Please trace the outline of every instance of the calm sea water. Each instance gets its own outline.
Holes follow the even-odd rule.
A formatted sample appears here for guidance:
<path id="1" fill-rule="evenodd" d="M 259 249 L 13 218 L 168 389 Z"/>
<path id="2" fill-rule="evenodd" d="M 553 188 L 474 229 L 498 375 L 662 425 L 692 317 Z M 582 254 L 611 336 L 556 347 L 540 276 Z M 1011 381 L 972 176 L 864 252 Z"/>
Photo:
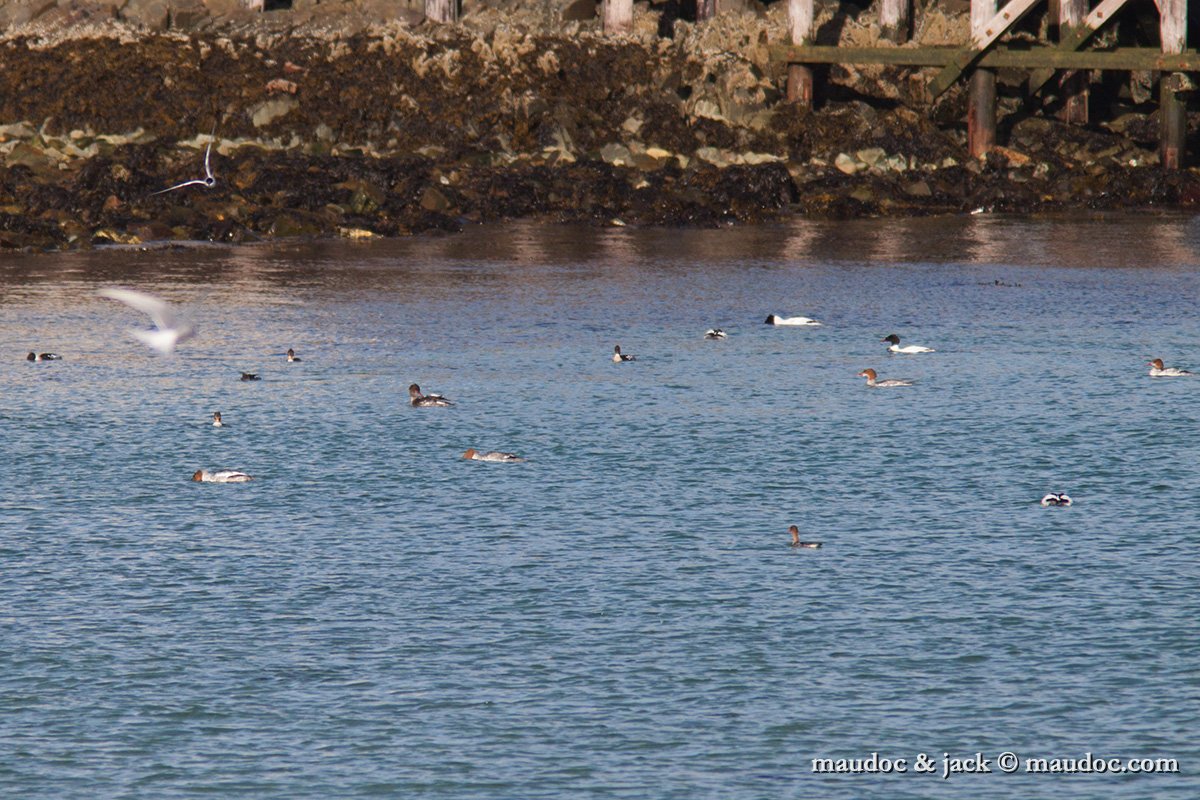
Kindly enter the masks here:
<path id="1" fill-rule="evenodd" d="M 0 543 L 0 796 L 18 798 L 865 798 L 1188 798 L 1200 794 L 1200 594 L 1200 379 L 1149 379 L 1148 358 L 1200 370 L 1200 225 L 1189 218 L 1127 216 L 1068 220 L 957 219 L 831 223 L 713 231 L 588 230 L 520 225 L 410 241 L 0 256 L 0 417 L 4 471 Z M 941 758 L 1007 752 L 1026 758 L 1177 758 L 1179 775 L 999 775 L 941 775 Z M 125 332 L 146 320 L 93 292 L 106 284 L 143 288 L 185 305 L 202 332 L 173 358 L 158 358 Z M 935 774 L 813 775 L 812 758 L 867 758 L 932 757 Z M 242 468 L 258 478 L 246 486 L 190 483 L 195 469 Z M 855 373 L 866 367 L 917 383 L 904 390 L 869 390 Z M 411 409 L 409 382 L 458 401 L 454 409 Z M 528 464 L 464 462 L 466 447 L 519 451 Z M 937 354 L 890 357 L 878 339 L 892 332 Z M 816 330 L 765 327 L 770 312 L 818 317 Z M 1070 492 L 1074 507 L 1043 509 L 1037 501 L 1049 490 Z M 788 548 L 790 523 L 824 549 Z M 61 352 L 61 363 L 26 364 L 27 350 Z M 727 342 L 704 341 L 710 325 L 730 332 Z M 611 364 L 614 343 L 639 361 Z"/>

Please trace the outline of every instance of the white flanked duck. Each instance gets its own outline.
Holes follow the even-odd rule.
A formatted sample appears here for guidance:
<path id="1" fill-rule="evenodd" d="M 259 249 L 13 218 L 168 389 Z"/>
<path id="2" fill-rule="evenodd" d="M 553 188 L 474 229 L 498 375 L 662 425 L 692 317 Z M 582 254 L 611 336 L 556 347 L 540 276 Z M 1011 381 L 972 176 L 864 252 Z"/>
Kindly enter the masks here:
<path id="1" fill-rule="evenodd" d="M 1044 507 L 1072 506 L 1072 499 L 1065 493 L 1059 492 L 1057 493 L 1050 493 L 1046 495 L 1041 499 L 1040 504 Z"/>
<path id="2" fill-rule="evenodd" d="M 213 423 L 212 423 L 214 427 L 224 427 L 221 412 L 218 411 L 213 413 Z"/>
<path id="3" fill-rule="evenodd" d="M 707 340 L 723 340 L 727 338 L 726 332 L 719 328 L 711 328 L 705 332 L 704 338 Z"/>
<path id="4" fill-rule="evenodd" d="M 525 462 L 526 459 L 516 454 L 512 453 L 496 451 L 480 451 L 470 448 L 462 454 L 464 459 L 490 462 L 513 463 Z"/>
<path id="5" fill-rule="evenodd" d="M 779 326 L 819 326 L 821 323 L 813 319 L 802 316 L 786 317 L 774 314 L 769 314 L 764 321 L 765 324 Z"/>
<path id="6" fill-rule="evenodd" d="M 294 349 L 289 348 L 286 353 L 288 363 L 300 362 L 302 360 L 297 356 L 295 354 Z"/>
<path id="7" fill-rule="evenodd" d="M 243 472 L 234 470 L 224 470 L 210 471 L 201 469 L 196 471 L 192 477 L 192 481 L 199 482 L 230 483 L 239 483 L 252 481 L 253 477 Z"/>
<path id="8" fill-rule="evenodd" d="M 905 354 L 922 354 L 935 352 L 934 349 L 917 345 L 911 345 L 901 346 L 899 337 L 895 334 L 890 334 L 880 341 L 891 343 L 887 350 L 892 353 Z"/>
<path id="9" fill-rule="evenodd" d="M 36 362 L 62 360 L 60 355 L 52 353 L 40 353 L 30 352 L 25 359 L 30 362 Z"/>
<path id="10" fill-rule="evenodd" d="M 1165 367 L 1162 359 L 1156 358 L 1146 363 L 1151 367 L 1148 374 L 1152 377 L 1177 377 L 1194 375 L 1189 371 L 1172 367 Z"/>
<path id="11" fill-rule="evenodd" d="M 791 525 L 787 531 L 791 534 L 792 540 L 790 546 L 794 548 L 799 548 L 816 549 L 822 547 L 822 542 L 805 542 L 801 541 L 799 531 L 797 525 Z"/>
<path id="12" fill-rule="evenodd" d="M 878 380 L 876 371 L 869 368 L 857 373 L 857 377 L 865 377 L 867 380 L 867 386 L 874 388 L 887 388 L 913 386 L 912 381 L 895 379 L 882 380 Z"/>
<path id="13" fill-rule="evenodd" d="M 614 348 L 614 353 L 611 360 L 615 363 L 627 362 L 636 360 L 636 356 L 632 355 L 622 354 L 620 346 L 617 344 Z"/>
<path id="14" fill-rule="evenodd" d="M 418 384 L 412 383 L 409 388 L 410 404 L 414 407 L 450 407 L 454 405 L 450 400 L 439 394 L 423 395 Z"/>

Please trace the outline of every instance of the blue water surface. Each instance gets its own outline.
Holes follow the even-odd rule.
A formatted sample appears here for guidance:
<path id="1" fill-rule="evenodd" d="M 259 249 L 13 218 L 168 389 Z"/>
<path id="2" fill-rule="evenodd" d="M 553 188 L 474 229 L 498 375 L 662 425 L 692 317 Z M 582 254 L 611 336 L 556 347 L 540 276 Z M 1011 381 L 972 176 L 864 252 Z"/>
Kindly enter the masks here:
<path id="1" fill-rule="evenodd" d="M 1194 798 L 1200 795 L 1200 595 L 1200 378 L 1150 379 L 1147 359 L 1200 370 L 1200 224 L 1178 215 L 1019 220 L 988 216 L 906 221 L 816 222 L 717 231 L 601 230 L 523 225 L 380 243 L 321 243 L 0 256 L 0 416 L 4 486 L 0 517 L 0 796 L 18 798 L 949 798 Z M 941 758 L 1010 753 L 1025 758 L 1174 758 L 1174 775 L 985 774 L 941 776 Z M 115 284 L 154 292 L 182 305 L 201 331 L 173 357 L 158 357 L 126 332 L 147 319 L 94 291 Z M 932 757 L 935 773 L 814 775 L 812 759 Z M 241 486 L 192 483 L 196 469 L 244 469 L 257 479 Z M 453 409 L 412 409 L 406 401 L 410 382 L 457 401 Z M 523 465 L 464 461 L 466 447 L 521 452 Z M 868 366 L 914 387 L 870 390 L 856 373 Z M 822 328 L 766 327 L 767 313 L 815 316 Z M 882 336 L 936 348 L 933 355 L 889 356 Z M 1047 491 L 1068 491 L 1074 507 L 1040 508 Z M 791 523 L 822 550 L 788 548 Z M 62 362 L 27 364 L 28 350 L 61 352 Z M 612 364 L 614 343 L 639 360 Z M 713 325 L 731 334 L 725 342 L 702 338 Z"/>

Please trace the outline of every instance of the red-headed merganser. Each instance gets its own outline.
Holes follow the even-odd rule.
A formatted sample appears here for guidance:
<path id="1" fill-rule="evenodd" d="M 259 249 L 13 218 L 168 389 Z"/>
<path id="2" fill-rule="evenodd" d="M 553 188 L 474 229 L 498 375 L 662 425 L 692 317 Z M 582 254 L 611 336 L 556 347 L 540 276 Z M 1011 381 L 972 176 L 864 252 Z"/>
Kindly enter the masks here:
<path id="1" fill-rule="evenodd" d="M 916 345 L 900 346 L 900 338 L 895 334 L 891 334 L 881 340 L 881 341 L 890 343 L 888 351 L 892 353 L 905 354 L 913 354 L 934 353 L 934 349 Z"/>
<path id="2" fill-rule="evenodd" d="M 224 424 L 222 420 L 221 412 L 218 411 L 213 413 L 213 423 L 212 423 L 214 427 L 224 427 Z"/>
<path id="3" fill-rule="evenodd" d="M 708 340 L 723 340 L 727 338 L 727 334 L 721 329 L 717 328 L 713 328 L 706 331 L 704 338 Z"/>
<path id="4" fill-rule="evenodd" d="M 418 384 L 415 383 L 410 385 L 409 389 L 410 403 L 413 407 L 447 407 L 454 406 L 452 402 L 441 395 L 437 394 L 423 395 Z"/>
<path id="5" fill-rule="evenodd" d="M 287 357 L 287 362 L 290 363 L 296 362 L 300 362 L 302 360 L 296 356 L 293 349 L 289 348 L 286 353 Z"/>
<path id="6" fill-rule="evenodd" d="M 61 356 L 53 353 L 43 353 L 39 354 L 34 352 L 30 352 L 25 359 L 30 362 L 35 362 L 61 360 Z"/>
<path id="7" fill-rule="evenodd" d="M 155 325 L 153 330 L 131 330 L 130 333 L 151 347 L 164 354 L 169 354 L 173 352 L 177 344 L 195 336 L 196 327 L 181 317 L 170 304 L 158 297 L 137 291 L 120 288 L 102 288 L 97 293 L 101 296 L 120 301 L 134 309 L 147 314 Z"/>
<path id="8" fill-rule="evenodd" d="M 1072 499 L 1066 493 L 1049 493 L 1042 498 L 1040 503 L 1043 507 L 1056 506 L 1072 506 Z"/>
<path id="9" fill-rule="evenodd" d="M 796 548 L 803 548 L 816 549 L 822 546 L 822 542 L 802 542 L 799 537 L 799 531 L 797 525 L 791 525 L 788 530 L 791 535 L 792 539 L 790 546 Z"/>
<path id="10" fill-rule="evenodd" d="M 257 374 L 253 373 L 241 372 L 241 381 L 256 381 L 261 379 Z"/>
<path id="11" fill-rule="evenodd" d="M 627 362 L 636 360 L 636 357 L 632 355 L 625 355 L 621 353 L 620 345 L 616 345 L 614 348 L 614 353 L 611 360 L 615 363 Z"/>
<path id="12" fill-rule="evenodd" d="M 857 374 L 857 377 L 865 377 L 867 380 L 867 386 L 875 388 L 884 388 L 909 386 L 913 385 L 911 381 L 905 380 L 892 379 L 879 381 L 875 370 L 868 368 Z"/>
<path id="13" fill-rule="evenodd" d="M 199 482 L 232 483 L 236 483 L 247 482 L 253 480 L 252 476 L 240 471 L 232 470 L 220 470 L 211 472 L 206 470 L 197 470 L 192 477 L 192 481 Z"/>
<path id="14" fill-rule="evenodd" d="M 516 454 L 506 452 L 494 451 L 482 452 L 471 448 L 463 453 L 463 459 L 493 462 L 517 463 L 526 461 L 526 459 Z"/>
<path id="15" fill-rule="evenodd" d="M 793 317 L 784 317 L 770 313 L 764 321 L 765 324 L 779 326 L 819 326 L 821 323 L 813 319 L 801 316 Z"/>
<path id="16" fill-rule="evenodd" d="M 1151 366 L 1149 373 L 1150 377 L 1177 377 L 1194 375 L 1189 371 L 1172 367 L 1165 367 L 1162 359 L 1154 359 L 1146 363 Z"/>

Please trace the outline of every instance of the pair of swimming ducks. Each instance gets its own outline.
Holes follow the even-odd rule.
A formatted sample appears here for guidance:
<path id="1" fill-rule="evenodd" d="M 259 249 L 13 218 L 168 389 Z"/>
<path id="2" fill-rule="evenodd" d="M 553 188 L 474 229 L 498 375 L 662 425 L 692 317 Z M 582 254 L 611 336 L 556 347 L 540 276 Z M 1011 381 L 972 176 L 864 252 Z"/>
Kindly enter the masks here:
<path id="1" fill-rule="evenodd" d="M 260 376 L 255 373 L 241 372 L 241 381 L 255 381 L 260 380 Z M 302 361 L 299 357 L 295 355 L 294 349 L 289 348 L 286 353 L 287 361 L 289 363 L 294 363 Z"/>

